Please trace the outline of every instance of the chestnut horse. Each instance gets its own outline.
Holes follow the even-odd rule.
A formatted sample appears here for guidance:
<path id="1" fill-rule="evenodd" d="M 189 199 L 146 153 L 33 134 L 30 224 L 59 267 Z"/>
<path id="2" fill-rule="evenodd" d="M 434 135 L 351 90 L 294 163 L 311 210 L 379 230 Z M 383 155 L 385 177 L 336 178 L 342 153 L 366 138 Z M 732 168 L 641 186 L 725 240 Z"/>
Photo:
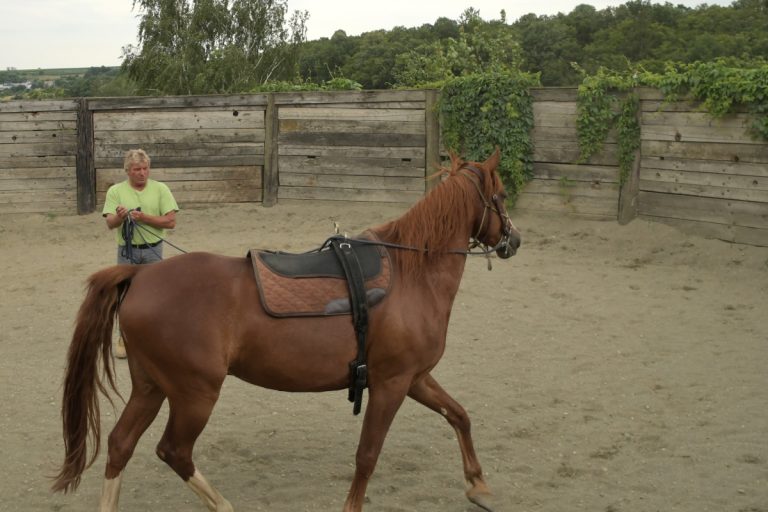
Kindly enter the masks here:
<path id="1" fill-rule="evenodd" d="M 156 454 L 180 476 L 212 512 L 232 511 L 232 506 L 205 478 L 192 461 L 193 445 L 207 423 L 226 376 L 231 374 L 249 383 L 276 390 L 311 392 L 339 390 L 348 387 L 349 362 L 357 356 L 357 344 L 350 316 L 275 318 L 265 314 L 249 259 L 191 252 L 148 266 L 113 265 L 90 276 L 87 294 L 78 314 L 68 356 L 62 407 L 65 458 L 52 490 L 66 492 L 77 488 L 84 470 L 94 462 L 100 447 L 99 391 L 108 396 L 108 387 L 115 388 L 112 352 L 113 321 L 117 314 L 125 340 L 132 385 L 129 399 L 108 439 L 108 455 L 99 510 L 117 511 L 122 474 L 141 435 L 154 420 L 165 398 L 169 404 L 169 418 Z M 343 511 L 361 512 L 366 489 L 392 421 L 406 395 L 442 415 L 457 432 L 469 500 L 485 510 L 492 510 L 492 497 L 474 449 L 467 412 L 429 374 L 443 355 L 450 314 L 465 264 L 469 239 L 491 247 L 502 259 L 512 256 L 520 245 L 520 235 L 508 217 L 504 204 L 506 194 L 496 170 L 500 158 L 498 149 L 486 162 L 464 162 L 453 155 L 447 178 L 398 219 L 371 229 L 379 240 L 391 246 L 392 280 L 388 295 L 370 310 L 367 348 L 368 396 L 356 457 L 356 468 Z"/>

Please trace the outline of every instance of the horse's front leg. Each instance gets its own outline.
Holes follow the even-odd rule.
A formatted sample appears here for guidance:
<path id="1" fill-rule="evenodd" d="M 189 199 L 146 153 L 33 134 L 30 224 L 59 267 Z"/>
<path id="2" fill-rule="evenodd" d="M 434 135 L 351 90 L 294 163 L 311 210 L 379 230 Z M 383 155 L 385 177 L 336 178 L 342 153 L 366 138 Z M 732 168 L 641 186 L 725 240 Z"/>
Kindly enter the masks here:
<path id="1" fill-rule="evenodd" d="M 356 467 L 354 477 L 344 507 L 343 512 L 361 512 L 368 482 L 374 470 L 386 436 L 396 413 L 403 401 L 410 385 L 411 377 L 404 377 L 400 376 L 383 382 L 372 382 L 369 387 L 369 400 L 366 408 L 358 447 L 356 455 Z"/>
<path id="2" fill-rule="evenodd" d="M 484 479 L 481 466 L 475 451 L 471 435 L 471 423 L 468 415 L 461 405 L 452 398 L 436 381 L 431 375 L 427 375 L 413 383 L 408 393 L 410 397 L 434 411 L 442 415 L 456 431 L 461 452 L 465 478 L 469 486 L 466 495 L 469 500 L 486 511 L 493 511 L 492 494 Z"/>

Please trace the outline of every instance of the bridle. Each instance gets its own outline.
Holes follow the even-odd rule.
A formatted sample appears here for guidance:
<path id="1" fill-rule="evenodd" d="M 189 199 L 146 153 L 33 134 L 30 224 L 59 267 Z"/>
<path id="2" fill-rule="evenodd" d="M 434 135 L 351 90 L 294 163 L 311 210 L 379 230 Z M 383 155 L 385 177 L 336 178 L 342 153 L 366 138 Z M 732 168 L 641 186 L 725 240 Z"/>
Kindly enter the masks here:
<path id="1" fill-rule="evenodd" d="M 512 223 L 510 218 L 504 207 L 502 198 L 497 194 L 493 194 L 490 199 L 486 198 L 482 190 L 481 185 L 484 179 L 484 173 L 480 168 L 468 163 L 464 163 L 459 169 L 460 173 L 472 182 L 479 194 L 484 207 L 481 220 L 478 226 L 477 233 L 471 237 L 470 249 L 482 245 L 486 254 L 509 247 L 509 244 L 512 233 L 511 227 Z M 495 212 L 499 217 L 502 227 L 502 236 L 498 243 L 492 248 L 488 248 L 488 245 L 480 241 L 480 237 L 483 233 L 483 227 L 486 223 L 486 219 L 489 211 Z M 488 226 L 490 226 L 490 219 L 488 219 Z M 470 173 L 461 173 L 466 170 Z"/>

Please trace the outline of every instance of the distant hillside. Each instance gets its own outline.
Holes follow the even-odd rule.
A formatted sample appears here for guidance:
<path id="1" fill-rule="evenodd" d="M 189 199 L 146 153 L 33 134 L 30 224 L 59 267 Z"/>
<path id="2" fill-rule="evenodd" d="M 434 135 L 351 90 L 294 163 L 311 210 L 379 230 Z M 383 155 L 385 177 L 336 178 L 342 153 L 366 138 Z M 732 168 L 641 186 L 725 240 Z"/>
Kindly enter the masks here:
<path id="1" fill-rule="evenodd" d="M 0 83 L 13 82 L 22 82 L 38 80 L 45 81 L 54 81 L 63 78 L 76 78 L 84 76 L 90 68 L 51 68 L 47 69 L 43 68 L 31 69 L 12 69 L 0 71 Z M 118 67 L 108 68 L 118 70 Z"/>
<path id="2" fill-rule="evenodd" d="M 133 87 L 126 87 L 118 78 L 120 67 L 110 67 L 102 66 L 85 68 L 11 69 L 0 71 L 0 100 L 4 101 L 23 98 L 40 99 L 71 97 L 82 97 L 100 95 L 130 95 L 133 91 Z"/>

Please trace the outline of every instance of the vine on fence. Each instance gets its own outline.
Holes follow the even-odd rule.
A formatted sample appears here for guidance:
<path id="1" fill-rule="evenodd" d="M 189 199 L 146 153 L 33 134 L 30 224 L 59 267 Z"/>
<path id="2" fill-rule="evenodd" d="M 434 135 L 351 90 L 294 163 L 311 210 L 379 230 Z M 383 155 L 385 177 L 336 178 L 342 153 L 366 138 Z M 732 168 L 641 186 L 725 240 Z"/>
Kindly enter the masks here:
<path id="1" fill-rule="evenodd" d="M 619 152 L 620 183 L 624 183 L 629 175 L 640 141 L 640 129 L 638 115 L 639 97 L 631 90 L 637 86 L 637 74 L 619 74 L 602 68 L 593 76 L 584 75 L 583 83 L 579 86 L 577 99 L 578 107 L 577 128 L 580 150 L 579 163 L 584 163 L 592 156 L 600 151 L 611 128 L 616 128 Z"/>
<path id="2" fill-rule="evenodd" d="M 720 117 L 735 110 L 739 107 L 746 109 L 752 118 L 750 133 L 756 138 L 768 140 L 768 62 L 762 61 L 745 65 L 731 64 L 727 59 L 720 59 L 710 62 L 688 64 L 668 65 L 664 75 L 654 75 L 648 74 L 647 85 L 658 87 L 670 101 L 688 93 L 694 100 L 702 101 L 702 106 L 714 117 Z"/>
<path id="3" fill-rule="evenodd" d="M 578 110 L 577 127 L 580 150 L 579 162 L 583 163 L 600 150 L 610 130 L 616 127 L 619 151 L 620 182 L 624 183 L 633 164 L 635 152 L 640 146 L 640 130 L 638 118 L 639 98 L 633 91 L 638 86 L 656 87 L 663 93 L 666 103 L 686 96 L 702 103 L 702 109 L 715 118 L 733 112 L 738 108 L 746 109 L 752 116 L 750 131 L 753 137 L 768 140 L 768 66 L 765 62 L 751 63 L 742 67 L 723 60 L 717 60 L 712 62 L 687 64 L 669 64 L 664 74 L 651 73 L 640 68 L 621 73 L 601 68 L 591 77 L 578 68 L 584 77 L 578 91 Z"/>
<path id="4" fill-rule="evenodd" d="M 510 190 L 510 196 L 514 197 L 533 172 L 533 146 L 531 136 L 533 125 L 533 115 L 532 98 L 529 89 L 540 85 L 538 75 L 520 72 L 493 72 L 450 79 L 443 85 L 438 106 L 442 136 L 445 147 L 471 160 L 482 161 L 490 155 L 497 145 L 501 150 L 500 174 Z"/>

